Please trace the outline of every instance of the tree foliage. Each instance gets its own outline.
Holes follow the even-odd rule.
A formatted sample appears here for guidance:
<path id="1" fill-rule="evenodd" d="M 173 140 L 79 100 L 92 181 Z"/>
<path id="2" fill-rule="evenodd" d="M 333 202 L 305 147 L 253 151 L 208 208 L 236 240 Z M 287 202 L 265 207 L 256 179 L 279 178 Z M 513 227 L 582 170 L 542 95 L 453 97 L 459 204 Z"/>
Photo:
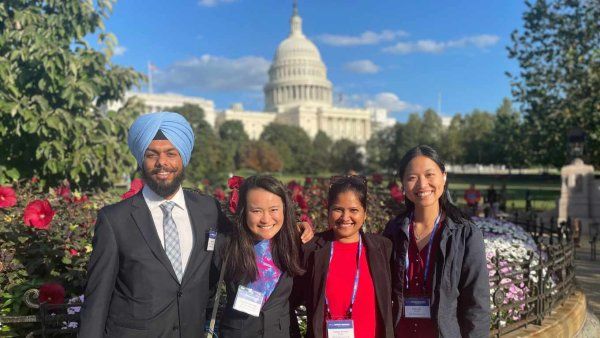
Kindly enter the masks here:
<path id="1" fill-rule="evenodd" d="M 301 127 L 272 123 L 266 127 L 261 135 L 260 139 L 274 146 L 277 150 L 283 162 L 283 171 L 287 172 L 311 174 L 316 172 L 315 168 L 311 165 L 312 161 L 313 149 L 309 146 L 311 143 L 310 137 Z"/>
<path id="2" fill-rule="evenodd" d="M 15 0 L 0 3 L 0 135 L 3 145 L 0 149 L 0 180 L 4 181 L 21 177 L 39 176 L 52 185 L 65 178 L 82 187 L 104 187 L 119 179 L 123 173 L 134 171 L 135 165 L 134 157 L 126 156 L 126 130 L 138 110 L 129 105 L 117 113 L 111 112 L 106 114 L 100 109 L 106 102 L 119 99 L 127 89 L 143 78 L 132 69 L 117 66 L 111 63 L 112 49 L 115 43 L 115 37 L 104 32 L 103 20 L 108 17 L 112 4 L 111 0 L 83 1 L 76 0 L 44 1 Z M 84 37 L 98 33 L 100 44 L 106 47 L 102 52 L 91 48 Z"/>
<path id="3" fill-rule="evenodd" d="M 586 147 L 587 159 L 596 165 L 600 165 L 600 6 L 597 0 L 586 1 L 568 0 L 538 0 L 533 2 L 526 2 L 527 8 L 523 16 L 524 24 L 522 31 L 515 30 L 511 35 L 512 45 L 508 48 L 510 57 L 516 59 L 520 66 L 520 74 L 508 74 L 512 80 L 512 91 L 515 98 L 520 102 L 530 143 L 533 147 L 529 149 L 537 163 L 561 166 L 567 161 L 567 148 L 566 135 L 571 128 L 580 127 L 588 134 Z"/>
<path id="4" fill-rule="evenodd" d="M 331 169 L 336 172 L 341 173 L 347 173 L 352 171 L 356 172 L 360 172 L 364 169 L 363 158 L 364 158 L 363 154 L 359 152 L 359 147 L 353 142 L 347 139 L 340 139 L 333 144 L 331 150 Z"/>
<path id="5" fill-rule="evenodd" d="M 331 149 L 333 142 L 331 138 L 327 134 L 322 131 L 318 131 L 312 143 L 313 152 L 312 161 L 311 160 L 315 172 L 325 172 L 330 171 L 331 167 Z"/>
<path id="6" fill-rule="evenodd" d="M 219 136 L 221 140 L 225 145 L 225 149 L 227 152 L 226 157 L 232 161 L 232 166 L 236 169 L 241 167 L 241 156 L 240 151 L 242 146 L 248 142 L 249 137 L 245 131 L 242 122 L 237 120 L 231 120 L 229 121 L 225 121 L 219 128 Z"/>
<path id="7" fill-rule="evenodd" d="M 264 141 L 252 141 L 243 144 L 240 149 L 240 167 L 254 170 L 259 173 L 270 172 L 277 172 L 282 170 L 283 164 L 275 147 Z"/>
<path id="8" fill-rule="evenodd" d="M 219 138 L 210 125 L 204 118 L 204 112 L 200 106 L 192 104 L 184 104 L 183 106 L 170 108 L 169 110 L 179 113 L 185 117 L 190 123 L 193 129 L 195 136 L 195 142 L 194 147 L 188 167 L 186 169 L 186 178 L 196 184 L 204 179 L 217 180 L 226 177 L 228 173 L 233 170 L 233 163 L 230 157 L 225 156 L 227 152 L 225 144 Z"/>

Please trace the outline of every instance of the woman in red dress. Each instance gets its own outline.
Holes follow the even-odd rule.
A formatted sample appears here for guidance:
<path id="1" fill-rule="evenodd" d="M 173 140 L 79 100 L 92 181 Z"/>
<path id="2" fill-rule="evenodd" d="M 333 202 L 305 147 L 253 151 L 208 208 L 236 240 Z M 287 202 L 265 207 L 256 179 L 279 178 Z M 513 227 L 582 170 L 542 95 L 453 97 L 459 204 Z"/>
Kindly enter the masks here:
<path id="1" fill-rule="evenodd" d="M 328 196 L 328 223 L 330 230 L 317 234 L 314 239 L 303 247 L 304 255 L 304 262 L 307 272 L 299 283 L 307 307 L 308 319 L 307 337 L 329 337 L 336 336 L 368 338 L 393 337 L 393 320 L 391 306 L 391 270 L 390 266 L 392 247 L 391 241 L 380 235 L 365 233 L 361 230 L 367 217 L 367 187 L 364 177 L 355 176 L 332 178 Z"/>

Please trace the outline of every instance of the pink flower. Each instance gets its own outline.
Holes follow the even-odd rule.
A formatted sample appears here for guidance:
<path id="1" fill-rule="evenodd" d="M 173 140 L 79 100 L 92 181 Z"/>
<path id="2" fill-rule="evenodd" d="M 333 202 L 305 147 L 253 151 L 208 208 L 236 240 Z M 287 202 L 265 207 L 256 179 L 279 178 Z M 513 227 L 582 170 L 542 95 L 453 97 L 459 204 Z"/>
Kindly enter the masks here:
<path id="1" fill-rule="evenodd" d="M 131 197 L 135 195 L 141 190 L 143 189 L 144 184 L 142 179 L 137 178 L 133 180 L 132 179 L 130 186 L 130 190 L 125 193 L 121 195 L 121 199 L 126 199 Z"/>
<path id="2" fill-rule="evenodd" d="M 13 188 L 9 186 L 0 186 L 0 208 L 8 208 L 16 205 L 17 201 L 16 194 Z"/>
<path id="3" fill-rule="evenodd" d="M 76 197 L 76 195 L 73 199 L 73 202 L 78 204 L 87 202 L 89 199 L 87 195 L 81 195 L 80 197 Z"/>
<path id="4" fill-rule="evenodd" d="M 225 201 L 226 197 L 226 195 L 223 189 L 219 187 L 218 187 L 214 190 L 213 195 L 217 200 L 221 201 Z"/>
<path id="5" fill-rule="evenodd" d="M 53 218 L 55 214 L 51 207 L 50 203 L 46 200 L 34 200 L 27 205 L 24 211 L 24 221 L 26 225 L 31 226 L 37 229 L 48 229 Z"/>
<path id="6" fill-rule="evenodd" d="M 390 194 L 393 199 L 399 204 L 403 203 L 405 197 L 403 193 L 399 187 L 396 183 L 393 183 L 390 187 Z"/>
<path id="7" fill-rule="evenodd" d="M 38 301 L 41 303 L 56 304 L 60 304 L 64 303 L 65 293 L 65 289 L 61 284 L 55 283 L 46 283 L 39 288 L 39 294 Z"/>
<path id="8" fill-rule="evenodd" d="M 228 179 L 228 187 L 231 189 L 239 189 L 243 182 L 244 182 L 244 178 L 240 176 L 232 176 L 232 177 Z"/>
<path id="9" fill-rule="evenodd" d="M 67 184 L 59 186 L 56 190 L 57 197 L 58 196 L 63 198 L 63 200 L 70 202 L 71 200 L 71 192 L 70 187 L 67 182 Z"/>
<path id="10" fill-rule="evenodd" d="M 304 222 L 308 223 L 311 227 L 313 227 L 313 223 L 310 217 L 306 214 L 302 214 L 300 218 L 300 222 Z"/>
<path id="11" fill-rule="evenodd" d="M 70 250 L 69 248 L 69 254 L 72 256 L 76 256 L 80 253 L 75 249 L 71 248 Z"/>
<path id="12" fill-rule="evenodd" d="M 307 212 L 308 210 L 308 205 L 306 201 L 301 193 L 297 193 L 294 197 L 293 196 L 294 200 L 303 212 Z"/>
<path id="13" fill-rule="evenodd" d="M 231 191 L 229 199 L 229 210 L 231 211 L 234 215 L 237 209 L 239 198 L 239 191 L 236 189 Z"/>

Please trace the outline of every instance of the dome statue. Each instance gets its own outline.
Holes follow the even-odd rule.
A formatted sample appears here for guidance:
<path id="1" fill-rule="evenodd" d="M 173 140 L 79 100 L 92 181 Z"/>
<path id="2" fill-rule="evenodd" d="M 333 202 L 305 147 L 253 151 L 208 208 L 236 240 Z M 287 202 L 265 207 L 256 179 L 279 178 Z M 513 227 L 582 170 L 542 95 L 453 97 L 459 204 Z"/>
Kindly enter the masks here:
<path id="1" fill-rule="evenodd" d="M 302 33 L 302 20 L 298 13 L 297 5 L 294 1 L 293 14 L 289 22 L 291 27 L 289 36 L 279 44 L 269 70 L 269 82 L 264 86 L 265 100 L 265 110 L 280 112 L 292 107 L 301 105 L 306 106 L 328 107 L 332 106 L 332 84 L 327 78 L 327 71 L 325 65 L 322 61 L 318 48 Z"/>

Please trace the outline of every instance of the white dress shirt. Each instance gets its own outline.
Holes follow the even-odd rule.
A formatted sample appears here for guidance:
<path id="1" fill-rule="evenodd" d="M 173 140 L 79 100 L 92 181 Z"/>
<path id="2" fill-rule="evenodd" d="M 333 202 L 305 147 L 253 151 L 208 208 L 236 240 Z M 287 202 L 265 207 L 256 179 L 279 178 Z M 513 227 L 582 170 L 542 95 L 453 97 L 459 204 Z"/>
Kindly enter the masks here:
<path id="1" fill-rule="evenodd" d="M 185 271 L 193 246 L 194 241 L 191 223 L 186 205 L 183 191 L 181 186 L 177 192 L 170 201 L 176 203 L 172 210 L 172 217 L 176 225 L 179 237 L 180 250 L 182 262 L 182 270 Z M 145 184 L 142 191 L 144 199 L 150 210 L 158 236 L 164 249 L 164 239 L 163 212 L 160 206 L 167 200 L 154 192 Z"/>

